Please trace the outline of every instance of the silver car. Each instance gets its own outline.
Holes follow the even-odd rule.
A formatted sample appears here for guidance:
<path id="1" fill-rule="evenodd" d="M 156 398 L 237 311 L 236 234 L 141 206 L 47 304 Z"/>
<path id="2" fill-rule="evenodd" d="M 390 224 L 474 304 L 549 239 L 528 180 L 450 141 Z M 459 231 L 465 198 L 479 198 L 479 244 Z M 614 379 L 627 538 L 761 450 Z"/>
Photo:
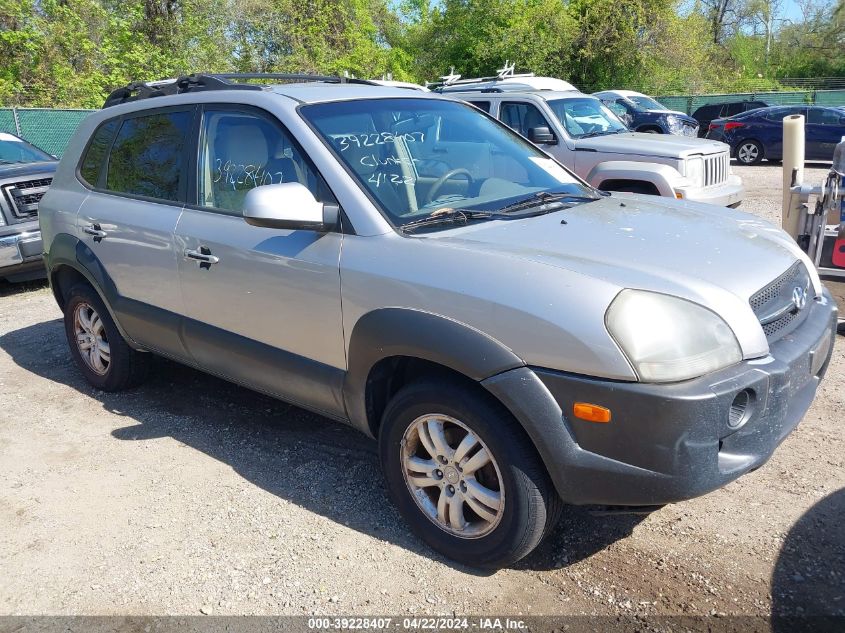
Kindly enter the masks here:
<path id="1" fill-rule="evenodd" d="M 124 390 L 142 381 L 155 353 L 323 414 L 377 438 L 390 497 L 416 533 L 437 551 L 471 566 L 507 566 L 533 550 L 569 503 L 652 507 L 707 493 L 762 465 L 802 418 L 813 398 L 830 358 L 837 310 L 806 256 L 783 231 L 761 219 L 725 208 L 647 196 L 600 193 L 504 125 L 464 103 L 430 94 L 335 79 L 260 86 L 217 76 L 190 76 L 170 83 L 136 84 L 114 93 L 102 111 L 87 117 L 72 140 L 41 205 L 40 220 L 51 287 L 63 312 L 71 354 L 89 383 L 104 391 Z"/>
<path id="2" fill-rule="evenodd" d="M 590 184 L 602 190 L 648 194 L 733 207 L 739 206 L 744 198 L 745 190 L 740 177 L 732 173 L 730 163 L 730 147 L 723 142 L 669 134 L 657 134 L 629 131 L 619 118 L 596 97 L 575 91 L 525 90 L 516 85 L 500 88 L 495 92 L 467 91 L 467 84 L 443 89 L 443 94 L 469 102 L 494 116 L 539 146 L 546 152 Z"/>

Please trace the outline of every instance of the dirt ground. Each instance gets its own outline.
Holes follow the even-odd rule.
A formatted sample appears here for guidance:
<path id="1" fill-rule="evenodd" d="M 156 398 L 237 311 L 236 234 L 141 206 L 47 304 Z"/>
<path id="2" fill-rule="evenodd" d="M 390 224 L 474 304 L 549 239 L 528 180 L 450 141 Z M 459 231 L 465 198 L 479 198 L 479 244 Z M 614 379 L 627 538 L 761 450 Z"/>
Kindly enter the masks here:
<path id="1" fill-rule="evenodd" d="M 764 467 L 705 497 L 666 507 L 646 517 L 595 516 L 584 508 L 568 508 L 557 530 L 535 553 L 512 569 L 486 574 L 454 565 L 415 540 L 386 499 L 373 443 L 349 428 L 172 363 L 159 361 L 151 381 L 135 391 L 114 396 L 89 388 L 71 362 L 57 306 L 43 283 L 0 288 L 0 615 L 29 614 L 598 614 L 615 615 L 821 613 L 845 615 L 845 338 L 839 336 L 828 376 L 806 418 Z M 776 220 L 780 214 L 780 169 L 766 165 L 736 169 L 749 189 L 743 209 Z M 825 170 L 807 170 L 807 180 L 819 179 Z M 845 292 L 835 289 L 842 306 Z"/>

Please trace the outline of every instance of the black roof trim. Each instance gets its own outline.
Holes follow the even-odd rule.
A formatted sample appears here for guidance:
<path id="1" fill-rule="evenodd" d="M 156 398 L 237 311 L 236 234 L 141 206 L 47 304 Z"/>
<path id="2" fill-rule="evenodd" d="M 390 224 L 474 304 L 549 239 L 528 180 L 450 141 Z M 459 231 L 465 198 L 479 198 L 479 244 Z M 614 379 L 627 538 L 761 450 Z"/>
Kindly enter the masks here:
<path id="1" fill-rule="evenodd" d="M 161 96 L 212 90 L 263 90 L 264 86 L 277 82 L 305 82 L 309 81 L 339 84 L 380 85 L 371 81 L 353 78 L 325 75 L 276 73 L 223 73 L 219 74 L 191 74 L 174 79 L 150 82 L 134 82 L 110 92 L 102 108 L 138 100 Z M 266 84 L 242 83 L 248 80 L 266 80 Z"/>

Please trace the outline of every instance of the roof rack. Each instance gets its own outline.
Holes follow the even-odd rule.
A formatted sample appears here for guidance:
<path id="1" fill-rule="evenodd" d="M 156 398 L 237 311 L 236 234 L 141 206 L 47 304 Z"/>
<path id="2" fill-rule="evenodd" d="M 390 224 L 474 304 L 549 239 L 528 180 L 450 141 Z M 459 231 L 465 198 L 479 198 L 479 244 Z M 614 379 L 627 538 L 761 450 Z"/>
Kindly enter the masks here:
<path id="1" fill-rule="evenodd" d="M 515 63 L 510 63 L 507 60 L 502 68 L 497 70 L 497 74 L 493 76 L 462 79 L 460 74 L 456 74 L 454 67 L 451 67 L 449 74 L 440 77 L 441 81 L 439 82 L 426 83 L 426 86 L 433 90 L 437 90 L 443 87 L 488 82 L 492 82 L 515 78 L 528 77 L 535 77 L 534 73 L 527 73 L 515 74 Z"/>
<path id="2" fill-rule="evenodd" d="M 305 82 L 309 81 L 342 84 L 379 85 L 371 81 L 352 77 L 308 74 L 268 73 L 224 73 L 206 74 L 192 74 L 172 79 L 148 82 L 134 82 L 111 92 L 105 101 L 103 108 L 138 100 L 154 97 L 212 90 L 263 90 L 265 86 L 272 82 Z M 267 80 L 266 84 L 243 83 L 248 80 Z"/>
<path id="3" fill-rule="evenodd" d="M 460 74 L 456 74 L 452 66 L 450 73 L 440 78 L 441 82 L 426 83 L 426 87 L 437 93 L 466 92 L 495 93 L 514 91 L 577 91 L 576 87 L 566 81 L 550 77 L 537 76 L 533 73 L 515 74 L 515 64 L 506 61 L 504 67 L 498 70 L 495 76 L 462 79 Z"/>

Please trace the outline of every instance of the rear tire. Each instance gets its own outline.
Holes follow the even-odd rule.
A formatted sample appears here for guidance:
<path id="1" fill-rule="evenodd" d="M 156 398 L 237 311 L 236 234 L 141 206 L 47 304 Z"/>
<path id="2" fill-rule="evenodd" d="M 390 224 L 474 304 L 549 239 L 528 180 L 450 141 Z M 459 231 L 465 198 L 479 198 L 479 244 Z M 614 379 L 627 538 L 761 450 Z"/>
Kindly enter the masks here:
<path id="1" fill-rule="evenodd" d="M 755 165 L 761 162 L 764 154 L 762 145 L 758 142 L 753 140 L 746 140 L 738 143 L 736 150 L 736 158 L 739 163 L 745 165 Z"/>
<path id="2" fill-rule="evenodd" d="M 390 497 L 414 533 L 435 550 L 460 563 L 475 567 L 498 568 L 512 564 L 530 553 L 556 524 L 560 515 L 561 502 L 531 441 L 504 407 L 481 391 L 443 379 L 426 379 L 402 388 L 389 403 L 384 414 L 379 437 L 380 455 Z"/>
<path id="3" fill-rule="evenodd" d="M 71 288 L 65 301 L 64 318 L 65 331 L 72 356 L 87 381 L 99 390 L 110 392 L 121 391 L 138 385 L 147 377 L 151 354 L 136 351 L 129 346 L 118 330 L 109 312 L 97 292 L 89 284 L 77 284 Z"/>

